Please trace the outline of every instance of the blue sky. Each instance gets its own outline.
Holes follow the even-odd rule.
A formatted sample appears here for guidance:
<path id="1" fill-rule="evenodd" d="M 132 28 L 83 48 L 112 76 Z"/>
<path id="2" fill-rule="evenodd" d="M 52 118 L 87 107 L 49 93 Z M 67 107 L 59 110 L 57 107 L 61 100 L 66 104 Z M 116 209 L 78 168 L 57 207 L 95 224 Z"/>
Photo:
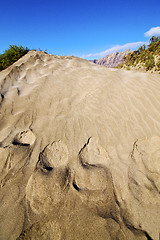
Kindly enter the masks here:
<path id="1" fill-rule="evenodd" d="M 149 40 L 151 32 L 156 32 L 160 34 L 160 28 L 152 29 L 160 26 L 160 1 L 142 0 L 115 1 L 97 0 L 70 0 L 66 1 L 58 0 L 8 0 L 0 2 L 1 17 L 0 40 L 0 53 L 3 53 L 4 50 L 8 48 L 9 44 L 20 44 L 27 47 L 45 50 L 46 48 L 48 53 L 59 55 L 73 55 L 89 59 L 98 58 L 115 51 L 122 51 L 128 48 L 135 49 L 139 45 Z M 144 34 L 150 30 L 148 34 Z"/>

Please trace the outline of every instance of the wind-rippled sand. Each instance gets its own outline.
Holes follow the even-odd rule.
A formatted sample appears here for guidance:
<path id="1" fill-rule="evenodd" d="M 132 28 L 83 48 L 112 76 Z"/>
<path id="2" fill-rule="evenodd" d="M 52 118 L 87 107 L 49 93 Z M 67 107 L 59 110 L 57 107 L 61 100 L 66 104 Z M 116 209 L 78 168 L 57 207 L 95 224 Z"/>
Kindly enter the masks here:
<path id="1" fill-rule="evenodd" d="M 160 75 L 119 70 L 106 68 L 72 56 L 66 57 L 55 56 L 39 52 L 31 51 L 12 66 L 0 73 L 0 179 L 1 183 L 0 198 L 0 240 L 16 239 L 69 240 L 121 240 L 130 240 L 159 239 L 160 224 Z"/>

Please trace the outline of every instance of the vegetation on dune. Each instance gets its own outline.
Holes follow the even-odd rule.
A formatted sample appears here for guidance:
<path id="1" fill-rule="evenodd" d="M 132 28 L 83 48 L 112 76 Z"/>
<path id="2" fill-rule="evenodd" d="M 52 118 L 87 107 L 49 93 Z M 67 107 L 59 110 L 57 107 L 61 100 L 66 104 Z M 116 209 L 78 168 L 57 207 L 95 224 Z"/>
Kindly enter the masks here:
<path id="1" fill-rule="evenodd" d="M 20 45 L 21 46 L 13 45 L 9 45 L 9 48 L 2 54 L 0 54 L 0 71 L 4 70 L 5 69 L 21 58 L 23 56 L 30 51 L 27 47 L 23 47 Z"/>
<path id="2" fill-rule="evenodd" d="M 147 71 L 160 71 L 160 37 L 154 37 L 153 35 L 150 39 L 149 44 L 147 47 L 144 43 L 144 45 L 139 47 L 138 50 L 131 52 L 125 57 L 124 63 L 121 64 L 117 67 L 120 68 L 125 68 L 128 70 L 132 69 L 130 68 L 137 69 L 144 69 Z"/>

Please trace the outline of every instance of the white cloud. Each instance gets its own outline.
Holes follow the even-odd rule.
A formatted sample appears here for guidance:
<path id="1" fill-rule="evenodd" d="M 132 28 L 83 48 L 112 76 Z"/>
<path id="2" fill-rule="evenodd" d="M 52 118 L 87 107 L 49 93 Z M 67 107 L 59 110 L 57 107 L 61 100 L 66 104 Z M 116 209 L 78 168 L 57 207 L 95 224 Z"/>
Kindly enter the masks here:
<path id="1" fill-rule="evenodd" d="M 122 45 L 117 45 L 110 48 L 102 52 L 98 53 L 93 53 L 85 55 L 82 56 L 82 58 L 98 57 L 100 57 L 100 58 L 112 53 L 115 52 L 123 51 L 127 49 L 131 49 L 139 47 L 139 46 L 148 43 L 146 42 L 131 42 L 133 43 L 129 43 Z"/>
<path id="2" fill-rule="evenodd" d="M 160 35 L 160 27 L 158 26 L 159 27 L 154 27 L 149 30 L 150 31 L 145 32 L 144 36 L 145 34 L 145 37 L 149 37 L 157 35 Z"/>

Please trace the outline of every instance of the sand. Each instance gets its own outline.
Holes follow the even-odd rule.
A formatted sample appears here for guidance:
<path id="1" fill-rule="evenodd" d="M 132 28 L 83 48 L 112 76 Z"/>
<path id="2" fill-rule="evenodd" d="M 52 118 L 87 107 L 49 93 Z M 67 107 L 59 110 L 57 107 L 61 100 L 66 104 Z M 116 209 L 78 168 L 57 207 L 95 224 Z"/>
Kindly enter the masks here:
<path id="1" fill-rule="evenodd" d="M 0 240 L 14 239 L 79 240 L 114 240 L 122 239 L 127 240 L 159 239 L 160 227 L 160 115 L 160 76 L 154 74 L 114 69 L 108 69 L 85 60 L 71 56 L 55 56 L 39 52 L 31 51 L 10 67 L 0 73 L 1 96 L 0 101 L 0 179 L 1 183 L 0 198 Z"/>

